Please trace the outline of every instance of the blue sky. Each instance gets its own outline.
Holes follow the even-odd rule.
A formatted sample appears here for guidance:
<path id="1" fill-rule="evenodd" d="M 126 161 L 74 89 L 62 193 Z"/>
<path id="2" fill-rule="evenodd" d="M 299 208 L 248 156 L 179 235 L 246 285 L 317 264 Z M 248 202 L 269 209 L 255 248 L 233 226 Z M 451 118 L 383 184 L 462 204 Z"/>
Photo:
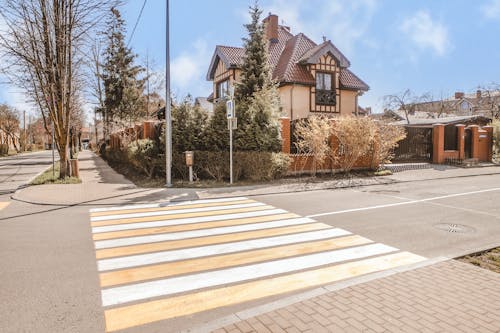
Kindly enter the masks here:
<path id="1" fill-rule="evenodd" d="M 318 43 L 325 35 L 350 59 L 353 71 L 371 86 L 371 90 L 360 98 L 360 106 L 371 106 L 380 112 L 383 106 L 382 99 L 384 95 L 400 92 L 408 88 L 418 94 L 429 92 L 437 98 L 450 96 L 456 91 L 474 91 L 478 85 L 485 85 L 494 81 L 500 84 L 500 0 L 456 0 L 452 1 L 436 0 L 405 1 L 397 0 L 259 0 L 265 16 L 269 12 L 275 13 L 295 33 L 303 32 Z M 254 0 L 193 0 L 187 1 L 171 0 L 171 54 L 172 88 L 177 97 L 190 93 L 195 96 L 208 96 L 212 85 L 204 79 L 216 44 L 242 46 L 241 38 L 246 34 L 243 26 L 248 20 L 248 7 Z M 147 52 L 157 71 L 163 71 L 165 60 L 165 0 L 148 0 L 131 44 L 134 51 L 143 61 Z M 122 13 L 127 23 L 130 35 L 144 0 L 129 0 L 122 8 Z M 0 85 L 0 98 L 9 101 L 13 99 Z"/>

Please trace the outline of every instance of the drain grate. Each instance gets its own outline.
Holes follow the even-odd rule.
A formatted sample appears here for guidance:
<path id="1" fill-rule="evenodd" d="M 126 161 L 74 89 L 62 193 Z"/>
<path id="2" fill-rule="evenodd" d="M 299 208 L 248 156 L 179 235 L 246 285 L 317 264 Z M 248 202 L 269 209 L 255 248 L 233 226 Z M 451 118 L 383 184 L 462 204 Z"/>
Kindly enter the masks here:
<path id="1" fill-rule="evenodd" d="M 449 223 L 441 223 L 443 224 L 438 224 L 434 225 L 434 227 L 440 230 L 445 231 L 451 233 L 471 233 L 475 232 L 475 229 L 469 226 L 457 224 Z"/>

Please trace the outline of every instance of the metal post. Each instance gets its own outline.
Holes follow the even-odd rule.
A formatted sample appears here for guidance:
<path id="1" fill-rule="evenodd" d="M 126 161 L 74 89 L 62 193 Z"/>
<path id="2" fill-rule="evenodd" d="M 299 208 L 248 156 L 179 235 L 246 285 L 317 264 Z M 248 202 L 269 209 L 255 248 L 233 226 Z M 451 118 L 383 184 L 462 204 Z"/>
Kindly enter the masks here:
<path id="1" fill-rule="evenodd" d="M 229 119 L 230 145 L 230 184 L 233 184 L 233 122 L 232 118 L 230 119 Z"/>
<path id="2" fill-rule="evenodd" d="M 165 125 L 166 158 L 166 187 L 172 187 L 171 173 L 172 155 L 172 131 L 171 112 L 170 89 L 170 45 L 169 37 L 170 31 L 169 24 L 170 26 L 169 11 L 169 0 L 166 0 L 166 94 L 165 117 L 166 125 Z"/>
<path id="3" fill-rule="evenodd" d="M 52 125 L 52 141 L 51 145 L 52 149 L 52 163 L 53 175 L 53 179 L 55 179 L 55 157 L 54 144 L 55 138 L 54 125 Z"/>

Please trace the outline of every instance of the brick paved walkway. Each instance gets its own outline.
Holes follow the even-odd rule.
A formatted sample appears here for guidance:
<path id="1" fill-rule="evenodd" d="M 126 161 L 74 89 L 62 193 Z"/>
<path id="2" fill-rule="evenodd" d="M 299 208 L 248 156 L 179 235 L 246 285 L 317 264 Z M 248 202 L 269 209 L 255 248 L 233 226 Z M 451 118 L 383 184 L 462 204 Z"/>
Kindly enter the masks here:
<path id="1" fill-rule="evenodd" d="M 440 332 L 500 332 L 500 275 L 468 264 L 451 260 L 422 268 L 393 275 L 319 296 L 218 329 L 213 333 L 283 332 L 287 333 L 306 332 Z"/>

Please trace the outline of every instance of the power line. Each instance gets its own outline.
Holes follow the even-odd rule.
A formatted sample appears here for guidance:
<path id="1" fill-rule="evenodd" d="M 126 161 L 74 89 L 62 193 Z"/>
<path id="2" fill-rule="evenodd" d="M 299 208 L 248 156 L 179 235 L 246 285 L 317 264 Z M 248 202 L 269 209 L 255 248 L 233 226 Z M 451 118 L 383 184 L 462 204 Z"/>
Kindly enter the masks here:
<path id="1" fill-rule="evenodd" d="M 147 0 L 144 0 L 143 4 L 141 8 L 140 12 L 133 29 L 131 35 L 127 44 L 127 47 L 129 47 L 131 42 L 133 38 L 137 27 L 139 23 L 143 13 L 143 11 L 147 2 Z"/>

